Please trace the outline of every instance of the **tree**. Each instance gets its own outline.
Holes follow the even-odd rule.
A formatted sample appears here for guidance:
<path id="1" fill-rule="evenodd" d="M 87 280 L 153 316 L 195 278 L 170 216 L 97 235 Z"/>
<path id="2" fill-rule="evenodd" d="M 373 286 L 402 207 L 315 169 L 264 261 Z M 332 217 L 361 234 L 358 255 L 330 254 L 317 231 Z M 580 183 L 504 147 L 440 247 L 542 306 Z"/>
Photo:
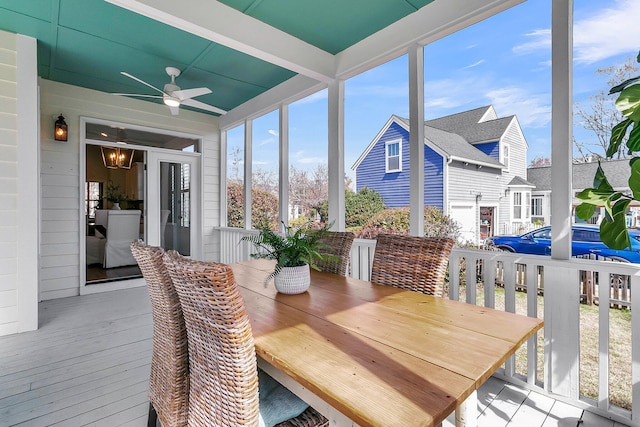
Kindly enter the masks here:
<path id="1" fill-rule="evenodd" d="M 588 188 L 579 193 L 577 197 L 583 202 L 575 210 L 579 218 L 587 219 L 592 217 L 597 207 L 605 206 L 605 216 L 600 225 L 600 233 L 602 241 L 612 249 L 631 249 L 631 243 L 626 224 L 626 212 L 631 202 L 640 200 L 640 157 L 634 157 L 629 161 L 630 175 L 628 181 L 631 194 L 624 193 L 613 188 L 609 182 L 602 168 L 599 163 L 593 183 L 593 188 Z M 628 151 L 629 155 L 640 152 L 640 75 L 626 80 L 612 88 L 608 94 L 619 94 L 614 106 L 621 112 L 621 121 L 611 129 L 611 136 L 606 146 L 606 157 L 611 158 L 619 154 L 621 150 Z M 640 53 L 636 59 L 640 63 Z"/>
<path id="2" fill-rule="evenodd" d="M 609 146 L 609 137 L 614 126 L 623 120 L 622 114 L 617 110 L 609 93 L 602 89 L 590 98 L 591 102 L 588 106 L 576 102 L 575 109 L 575 114 L 579 119 L 580 126 L 596 135 L 596 142 L 577 141 L 574 137 L 574 145 L 580 155 L 576 160 L 580 163 L 586 163 L 605 158 L 605 154 Z M 631 57 L 626 62 L 620 65 L 597 69 L 596 73 L 606 77 L 607 87 L 612 87 L 618 83 L 626 80 L 639 71 Z M 627 151 L 622 143 L 613 155 L 608 157 L 618 159 L 627 157 Z"/>
<path id="3" fill-rule="evenodd" d="M 279 211 L 278 200 L 276 196 L 268 192 L 255 187 L 252 191 L 252 228 L 268 228 L 274 230 L 279 229 Z M 227 213 L 227 225 L 230 227 L 236 227 L 240 228 L 244 227 L 244 185 L 237 183 L 229 183 L 227 187 L 227 198 L 228 202 Z"/>
<path id="4" fill-rule="evenodd" d="M 377 213 L 385 209 L 384 198 L 376 191 L 365 186 L 357 193 L 347 190 L 345 192 L 345 223 L 346 227 L 350 227 L 363 226 L 367 220 Z"/>
<path id="5" fill-rule="evenodd" d="M 323 202 L 327 200 L 328 194 L 328 172 L 326 164 L 318 164 L 314 170 L 310 171 L 298 169 L 293 166 L 290 167 L 289 180 L 289 198 L 292 205 L 302 206 L 306 213 L 313 210 L 318 213 Z"/>
<path id="6" fill-rule="evenodd" d="M 529 165 L 530 168 L 541 167 L 551 166 L 551 159 L 547 157 L 539 156 L 537 156 L 533 159 L 532 159 Z"/>

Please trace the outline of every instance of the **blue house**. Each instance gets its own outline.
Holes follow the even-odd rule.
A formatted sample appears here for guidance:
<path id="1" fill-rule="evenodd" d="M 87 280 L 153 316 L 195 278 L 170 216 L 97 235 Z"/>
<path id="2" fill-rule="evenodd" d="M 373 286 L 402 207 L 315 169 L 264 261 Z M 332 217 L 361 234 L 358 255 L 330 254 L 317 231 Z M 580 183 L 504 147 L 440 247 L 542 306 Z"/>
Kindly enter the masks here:
<path id="1" fill-rule="evenodd" d="M 427 121 L 424 130 L 425 181 L 424 194 L 425 205 L 437 206 L 457 221 L 461 227 L 462 240 L 478 243 L 487 237 L 497 234 L 513 233 L 531 227 L 531 191 L 534 185 L 526 181 L 527 168 L 526 157 L 528 145 L 515 115 L 499 118 L 491 105 L 479 108 Z M 366 187 L 374 189 L 380 193 L 388 207 L 401 207 L 409 205 L 409 123 L 407 119 L 392 115 L 352 167 L 356 174 L 356 191 Z"/>

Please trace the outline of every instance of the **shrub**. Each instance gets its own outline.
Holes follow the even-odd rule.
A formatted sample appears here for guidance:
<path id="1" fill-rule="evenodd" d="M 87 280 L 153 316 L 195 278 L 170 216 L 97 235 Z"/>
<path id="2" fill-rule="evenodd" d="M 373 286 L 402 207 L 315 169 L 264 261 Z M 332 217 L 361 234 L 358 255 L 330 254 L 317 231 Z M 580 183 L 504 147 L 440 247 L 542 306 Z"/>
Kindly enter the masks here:
<path id="1" fill-rule="evenodd" d="M 266 191 L 258 189 L 252 189 L 252 226 L 257 229 L 262 228 L 268 228 L 275 231 L 279 228 L 278 201 L 276 196 Z M 244 184 L 230 183 L 227 188 L 227 199 L 228 204 L 227 215 L 227 225 L 230 227 L 236 227 L 240 228 L 244 227 Z"/>
<path id="2" fill-rule="evenodd" d="M 358 238 L 375 239 L 379 233 L 405 235 L 409 234 L 409 207 L 403 207 L 401 208 L 392 208 L 386 209 L 376 214 L 367 222 L 357 235 Z M 425 206 L 424 210 L 425 220 L 424 228 L 425 230 L 425 237 L 447 237 L 457 240 L 459 233 L 459 224 L 448 216 L 443 214 L 441 210 L 432 206 Z"/>
<path id="3" fill-rule="evenodd" d="M 345 224 L 347 228 L 362 227 L 364 223 L 377 213 L 385 209 L 384 200 L 380 194 L 374 190 L 366 187 L 355 193 L 349 189 L 345 190 Z M 326 200 L 320 204 L 319 211 L 321 221 L 325 223 L 328 221 L 328 203 Z"/>

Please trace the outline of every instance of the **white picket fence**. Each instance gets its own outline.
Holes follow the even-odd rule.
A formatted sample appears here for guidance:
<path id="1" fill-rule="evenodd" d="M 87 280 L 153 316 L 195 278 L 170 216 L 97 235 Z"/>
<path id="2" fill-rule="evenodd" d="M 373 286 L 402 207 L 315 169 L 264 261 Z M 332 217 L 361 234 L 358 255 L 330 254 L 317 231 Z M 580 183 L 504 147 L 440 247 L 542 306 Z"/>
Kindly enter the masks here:
<path id="1" fill-rule="evenodd" d="M 538 318 L 538 297 L 543 294 L 544 313 L 569 313 L 570 320 L 557 321 L 546 319 L 543 333 L 544 340 L 532 337 L 519 352 L 526 360 L 526 368 L 517 370 L 514 356 L 497 372 L 503 379 L 533 388 L 542 393 L 551 393 L 556 398 L 564 398 L 602 415 L 632 426 L 640 426 L 640 344 L 640 320 L 640 316 L 631 316 L 631 374 L 630 383 L 631 407 L 626 409 L 611 405 L 610 384 L 614 375 L 609 362 L 613 345 L 610 341 L 610 304 L 619 302 L 614 296 L 612 284 L 626 287 L 624 300 L 631 313 L 640 313 L 640 299 L 631 299 L 640 285 L 640 266 L 634 264 L 582 259 L 554 260 L 549 257 L 517 254 L 504 252 L 454 248 L 450 256 L 449 269 L 448 298 L 456 300 L 461 299 L 467 302 L 516 313 L 516 295 L 526 290 L 526 312 L 519 313 Z M 596 287 L 599 304 L 593 309 L 598 310 L 597 341 L 599 358 L 597 372 L 579 372 L 579 363 L 575 363 L 579 350 L 564 351 L 563 347 L 553 343 L 579 343 L 580 310 L 573 309 L 579 305 L 585 284 L 589 277 L 600 279 L 587 284 Z M 241 237 L 254 232 L 240 229 L 219 228 L 221 262 L 230 263 L 249 260 L 252 249 L 248 242 L 241 242 Z M 355 239 L 351 252 L 350 275 L 356 279 L 369 280 L 376 240 Z M 587 397 L 579 395 L 578 388 L 571 384 L 580 374 L 598 377 L 598 396 Z M 562 292 L 564 286 L 574 290 L 570 294 L 576 296 L 571 301 L 546 296 Z M 605 283 L 609 292 L 597 291 Z M 497 305 L 496 294 L 505 299 Z M 553 275 L 562 271 L 562 281 Z M 625 285 L 620 285 L 620 276 L 625 278 Z M 566 368 L 572 372 L 560 372 Z"/>

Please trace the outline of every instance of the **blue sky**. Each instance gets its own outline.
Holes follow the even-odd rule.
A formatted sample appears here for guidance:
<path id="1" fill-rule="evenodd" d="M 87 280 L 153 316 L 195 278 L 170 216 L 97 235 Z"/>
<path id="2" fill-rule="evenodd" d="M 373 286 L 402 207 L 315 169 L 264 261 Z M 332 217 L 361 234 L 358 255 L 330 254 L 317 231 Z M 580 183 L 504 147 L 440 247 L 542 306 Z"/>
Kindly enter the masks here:
<path id="1" fill-rule="evenodd" d="M 529 145 L 528 160 L 541 156 L 550 156 L 551 79 L 550 54 L 550 36 L 551 0 L 530 0 L 498 15 L 429 45 L 425 46 L 425 118 L 429 119 L 492 104 L 499 116 L 516 115 Z M 629 57 L 635 57 L 640 49 L 640 0 L 574 0 L 574 100 L 587 105 L 590 95 L 607 88 L 604 78 L 595 73 L 596 69 L 621 64 Z M 345 171 L 353 178 L 355 174 L 350 168 L 393 113 L 408 118 L 408 91 L 407 58 L 403 56 L 349 80 L 345 84 Z M 290 163 L 296 167 L 313 169 L 318 163 L 326 163 L 327 149 L 327 93 L 323 91 L 290 105 Z M 274 112 L 253 121 L 253 154 L 254 168 L 277 171 L 278 157 L 278 113 Z M 233 145 L 242 145 L 242 129 L 229 132 L 230 152 Z M 575 125 L 574 134 L 578 140 L 588 141 L 596 138 Z"/>

